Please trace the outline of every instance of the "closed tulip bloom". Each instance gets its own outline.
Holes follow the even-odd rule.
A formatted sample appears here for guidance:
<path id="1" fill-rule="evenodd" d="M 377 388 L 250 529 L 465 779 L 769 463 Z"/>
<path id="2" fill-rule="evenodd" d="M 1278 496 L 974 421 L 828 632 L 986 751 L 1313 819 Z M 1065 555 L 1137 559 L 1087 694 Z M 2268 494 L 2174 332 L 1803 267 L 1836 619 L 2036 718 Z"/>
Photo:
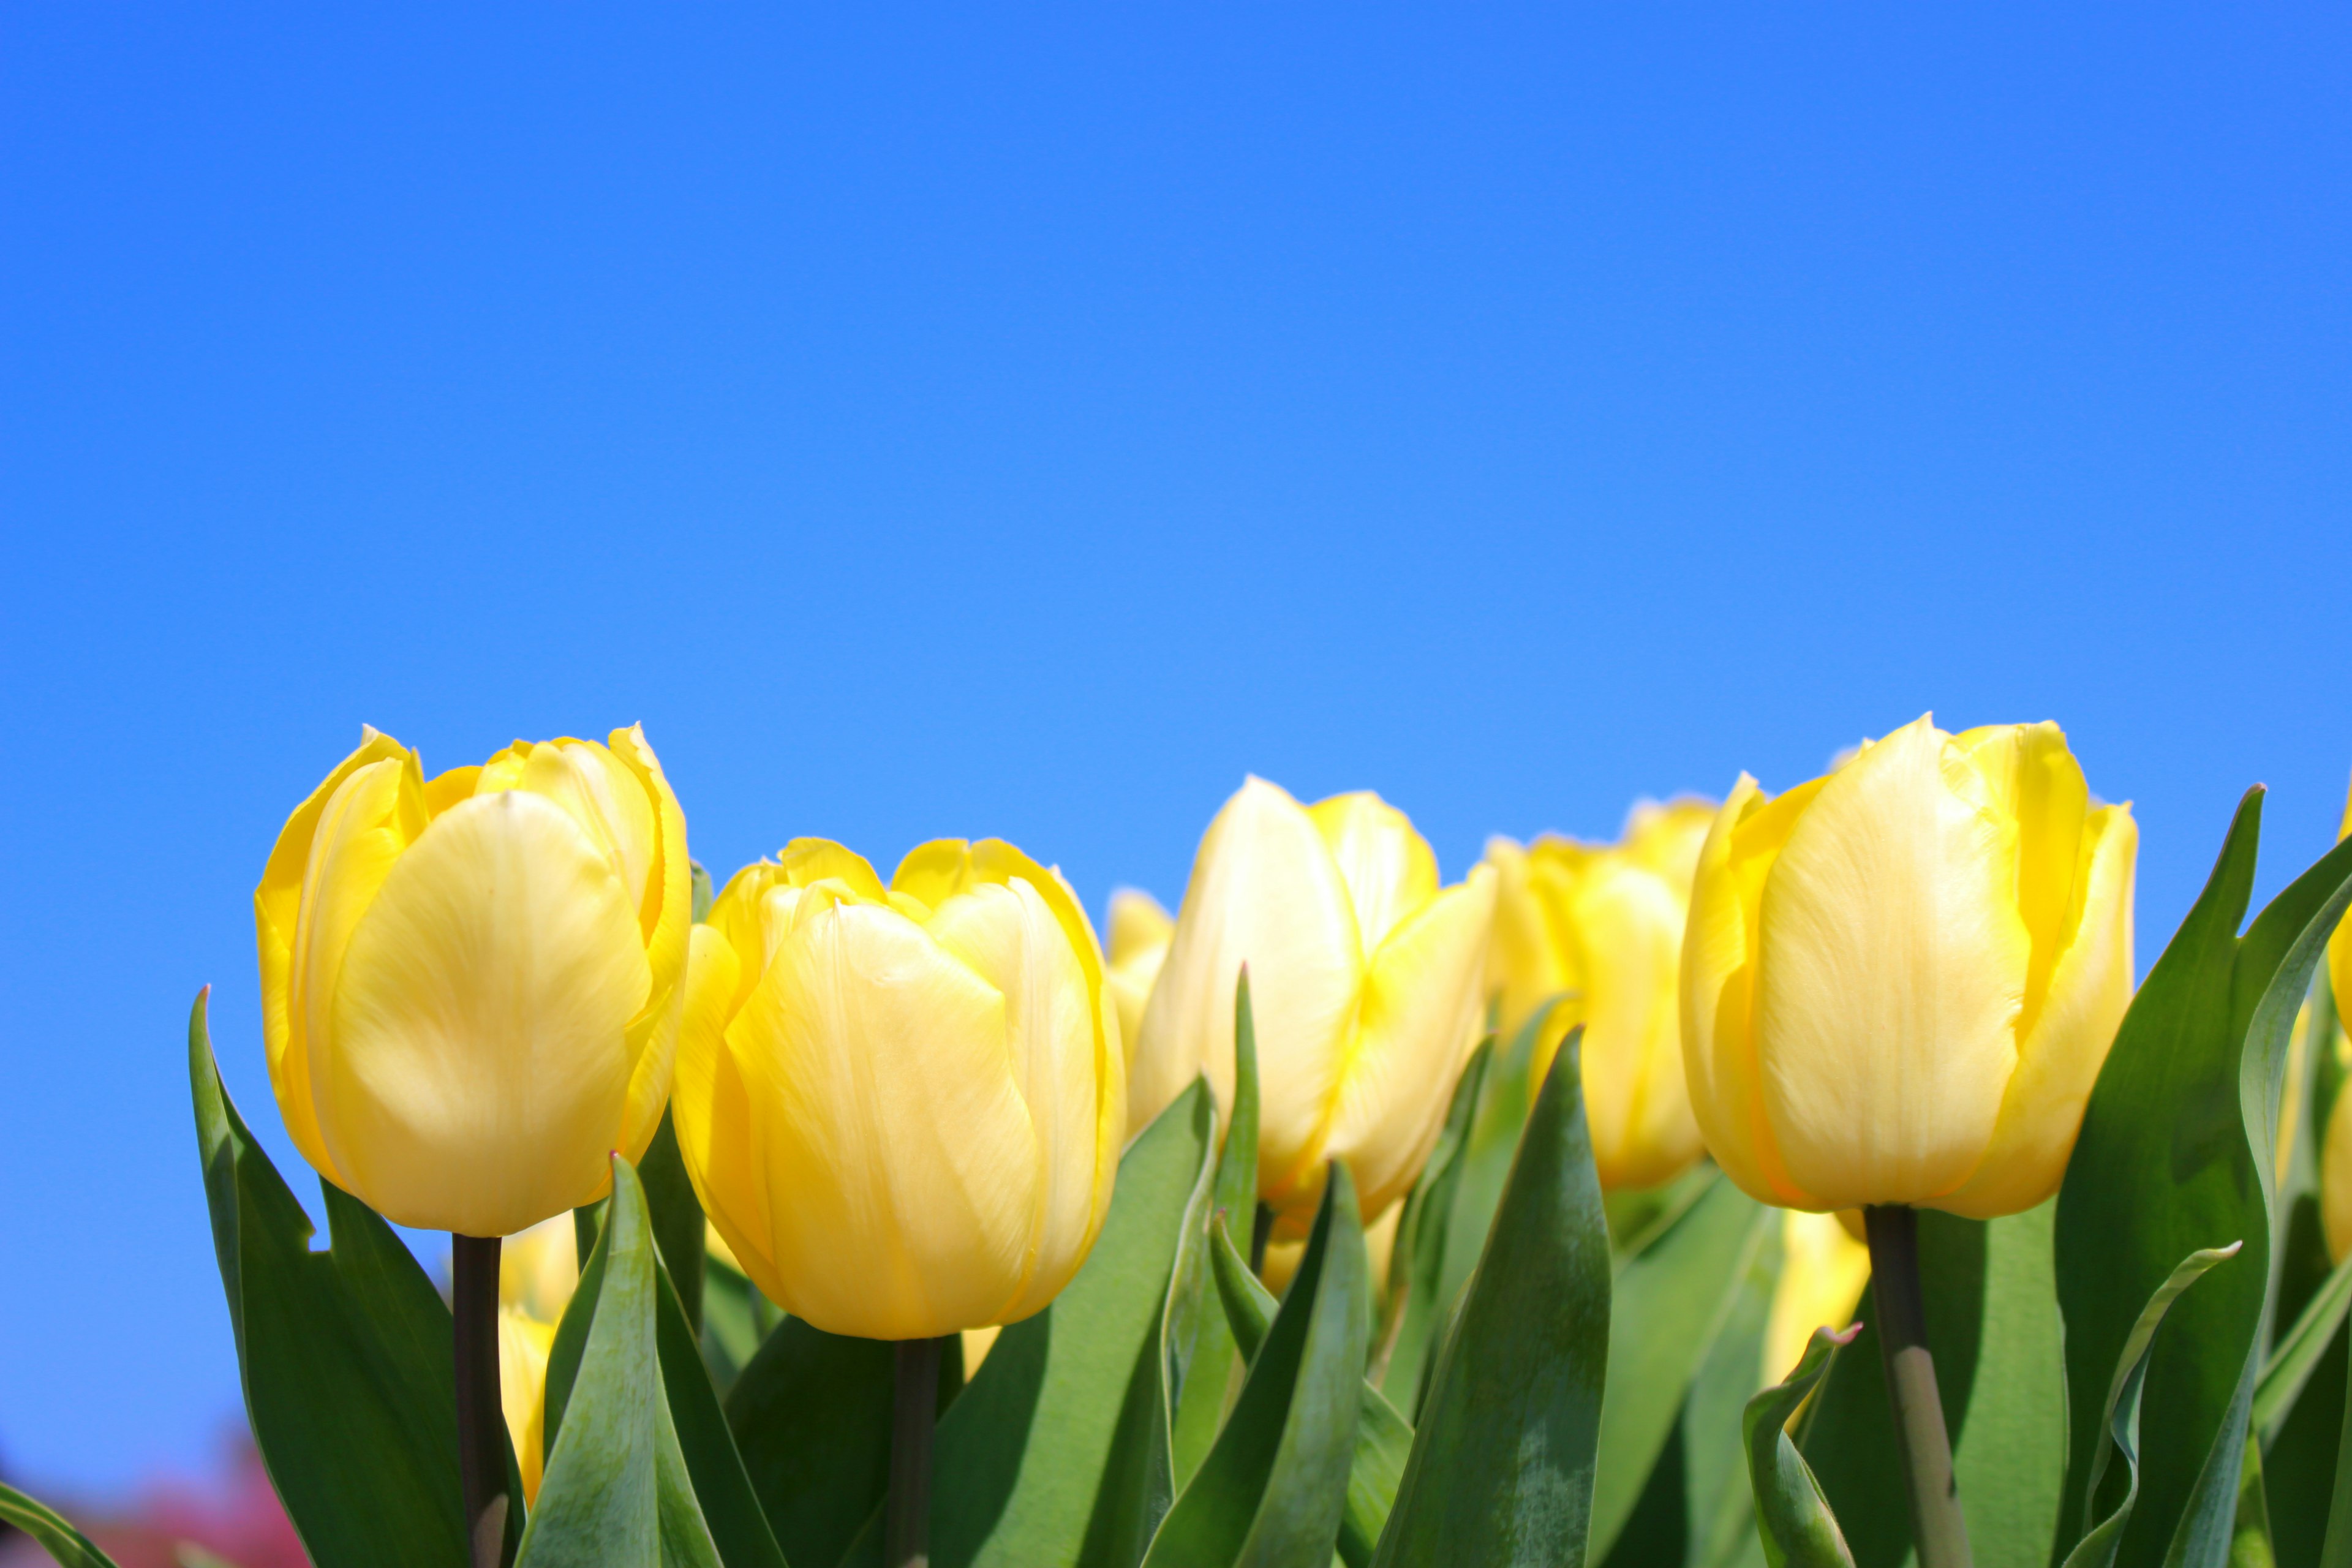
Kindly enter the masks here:
<path id="1" fill-rule="evenodd" d="M 1403 815 L 1370 793 L 1341 795 L 1306 808 L 1276 785 L 1251 777 L 1214 817 L 1199 848 L 1166 961 L 1144 1014 L 1129 1104 L 1138 1117 L 1156 1114 L 1204 1068 L 1222 1107 L 1232 1104 L 1235 981 L 1247 964 L 1260 1073 L 1259 1194 L 1301 1235 L 1320 1195 L 1328 1159 L 1348 1161 L 1367 1221 L 1376 1218 L 1410 1186 L 1441 1129 L 1453 1084 L 1475 1039 L 1495 895 L 1493 871 L 1478 867 L 1465 883 L 1441 889 L 1434 855 Z"/>
<path id="2" fill-rule="evenodd" d="M 640 729 L 593 741 L 518 742 L 483 764 L 425 777 L 418 755 L 373 730 L 286 823 L 255 895 L 268 1060 L 280 1111 L 297 1148 L 324 1177 L 401 1225 L 497 1238 L 604 1195 L 610 1187 L 609 1152 L 641 1155 L 662 1114 L 683 997 L 691 895 L 683 816 Z"/>
<path id="3" fill-rule="evenodd" d="M 1524 847 L 1505 837 L 1490 841 L 1486 862 L 1496 871 L 1498 895 L 1488 975 L 1506 1028 L 1517 1028 L 1539 1006 L 1550 1005 L 1535 1047 L 1533 1071 L 1539 1083 L 1569 1029 L 1585 1026 L 1580 1059 L 1587 1113 L 1599 1178 L 1605 1188 L 1641 1188 L 1666 1181 L 1694 1163 L 1702 1152 L 1701 1134 L 1687 1100 L 1678 1015 L 1679 971 L 1685 916 L 1698 851 L 1716 812 L 1712 803 L 1684 799 L 1666 806 L 1646 801 L 1635 808 L 1619 845 L 1599 847 L 1549 835 Z"/>
<path id="4" fill-rule="evenodd" d="M 1709 1150 L 1743 1189 L 1769 1203 L 1816 1210 L 1881 1205 L 1933 1207 L 1983 1219 L 2032 1208 L 2059 1185 L 2091 1089 L 2133 991 L 2132 893 L 2137 830 L 2126 806 L 2095 804 L 2062 731 L 2052 723 L 1989 727 L 1950 736 L 1925 718 L 1858 752 L 1835 772 L 1769 799 L 1744 774 L 1717 816 L 1700 858 L 1684 953 L 1682 1016 L 1688 1087 Z"/>
<path id="5" fill-rule="evenodd" d="M 1083 1264 L 1105 1217 L 1125 1130 L 1124 1065 L 1118 1024 L 1091 926 L 1061 877 L 1000 840 L 930 842 L 908 854 L 887 888 L 864 858 L 828 840 L 803 839 L 735 876 L 698 928 L 672 1110 L 686 1165 L 711 1223 L 752 1281 L 777 1305 L 830 1332 L 899 1342 L 1017 1321 L 1045 1307 Z"/>
<path id="6" fill-rule="evenodd" d="M 1108 960 L 1105 982 L 1115 1002 L 1126 1062 L 1131 1069 L 1145 1005 L 1165 959 L 1174 929 L 1174 920 L 1150 895 L 1130 888 L 1115 890 L 1110 902 Z M 1129 1115 L 1129 1131 L 1139 1131 L 1150 1119 Z"/>

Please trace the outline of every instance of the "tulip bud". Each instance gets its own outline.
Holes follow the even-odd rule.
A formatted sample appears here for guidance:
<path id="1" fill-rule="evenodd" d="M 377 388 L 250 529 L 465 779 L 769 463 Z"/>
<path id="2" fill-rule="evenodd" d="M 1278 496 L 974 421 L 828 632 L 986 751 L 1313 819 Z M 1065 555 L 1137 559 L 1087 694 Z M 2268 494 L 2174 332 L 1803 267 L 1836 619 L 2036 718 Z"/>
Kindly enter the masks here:
<path id="1" fill-rule="evenodd" d="M 690 897 L 684 817 L 640 729 L 613 731 L 608 746 L 577 740 L 516 743 L 484 764 L 425 778 L 417 755 L 373 730 L 286 823 L 255 895 L 268 1063 L 282 1116 L 296 1146 L 321 1175 L 402 1226 L 501 1237 L 607 1193 L 610 1151 L 639 1156 L 656 1131 L 667 1093 L 682 998 Z"/>
<path id="2" fill-rule="evenodd" d="M 1129 1102 L 1135 1115 L 1154 1115 L 1204 1069 L 1223 1108 L 1233 1102 L 1234 992 L 1243 965 L 1249 970 L 1260 1075 L 1259 1193 L 1301 1235 L 1320 1198 L 1328 1159 L 1348 1161 L 1366 1220 L 1376 1219 L 1414 1180 L 1442 1126 L 1452 1086 L 1475 1039 L 1494 899 L 1494 872 L 1478 867 L 1465 883 L 1441 890 L 1434 856 L 1406 817 L 1370 793 L 1339 795 L 1305 808 L 1276 785 L 1251 777 L 1213 818 L 1199 849 L 1164 966 L 1144 1013 Z"/>
<path id="3" fill-rule="evenodd" d="M 2132 877 L 2137 834 L 2127 806 L 2095 805 L 2055 724 L 1999 726 L 1948 736 L 1924 716 L 1825 775 L 1770 800 L 1744 774 L 1717 816 L 1700 858 L 1682 965 L 1682 1016 L 1688 1088 L 1709 1149 L 1742 1188 L 1763 1201 L 1811 1210 L 1907 1204 L 1986 1219 L 2033 1207 L 2059 1185 L 2086 1101 L 2132 993 Z"/>
<path id="4" fill-rule="evenodd" d="M 1813 1331 L 1822 1328 L 1843 1330 L 1850 1323 L 1872 1269 L 1868 1248 L 1860 1235 L 1860 1217 L 1852 1211 L 1819 1213 L 1784 1209 L 1780 1271 L 1767 1320 L 1759 1388 L 1780 1382 L 1797 1364 Z"/>
<path id="5" fill-rule="evenodd" d="M 1174 929 L 1173 918 L 1149 894 L 1129 888 L 1115 890 L 1110 902 L 1109 952 L 1105 982 L 1115 1002 L 1131 1089 L 1133 1079 L 1131 1070 L 1145 1005 L 1165 959 Z M 1151 1118 L 1129 1114 L 1129 1128 L 1139 1131 Z"/>
<path id="6" fill-rule="evenodd" d="M 1598 847 L 1548 835 L 1524 848 L 1506 837 L 1490 840 L 1486 862 L 1496 871 L 1498 894 L 1488 974 L 1506 1030 L 1517 1027 L 1540 1005 L 1552 1005 L 1534 1047 L 1533 1079 L 1539 1083 L 1570 1028 L 1585 1026 L 1580 1059 L 1585 1101 L 1600 1182 L 1607 1189 L 1648 1187 L 1664 1182 L 1696 1161 L 1703 1145 L 1686 1093 L 1678 1015 L 1679 965 L 1693 871 L 1715 808 L 1711 803 L 1684 798 L 1665 806 L 1648 801 L 1636 805 L 1619 845 Z"/>
<path id="7" fill-rule="evenodd" d="M 1044 1309 L 1084 1262 L 1108 1209 L 1125 1128 L 1124 1065 L 1116 1016 L 1091 926 L 1062 878 L 1000 840 L 930 842 L 909 853 L 886 888 L 866 861 L 835 843 L 800 838 L 779 856 L 739 871 L 693 934 L 693 957 L 672 1111 L 685 1163 L 710 1222 L 763 1295 L 827 1332 L 899 1342 L 1016 1321 Z"/>

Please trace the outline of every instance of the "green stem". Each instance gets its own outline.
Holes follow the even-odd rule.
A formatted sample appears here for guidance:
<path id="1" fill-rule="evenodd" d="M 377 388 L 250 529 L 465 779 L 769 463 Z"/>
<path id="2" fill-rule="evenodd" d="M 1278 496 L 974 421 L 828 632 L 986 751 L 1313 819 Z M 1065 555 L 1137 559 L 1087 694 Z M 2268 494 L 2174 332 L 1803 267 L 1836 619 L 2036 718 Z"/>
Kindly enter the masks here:
<path id="1" fill-rule="evenodd" d="M 479 1238 L 453 1234 L 452 1276 L 455 1378 L 462 1504 L 472 1568 L 503 1568 L 508 1519 L 510 1509 L 499 1351 L 499 1284 L 500 1237 Z"/>
<path id="2" fill-rule="evenodd" d="M 936 1420 L 941 1342 L 929 1338 L 897 1342 L 894 1421 L 885 1529 L 885 1568 L 929 1568 L 928 1537 L 933 1431 Z"/>
<path id="3" fill-rule="evenodd" d="M 1864 1213 L 1871 1258 L 1874 1316 L 1920 1568 L 1971 1568 L 1972 1561 L 1932 1358 L 1927 1345 L 1918 1261 L 1916 1211 L 1907 1206 L 1867 1207 Z"/>
<path id="4" fill-rule="evenodd" d="M 1252 1274 L 1263 1276 L 1265 1259 L 1275 1221 L 1274 1211 L 1263 1202 L 1255 1206 L 1249 1258 Z"/>

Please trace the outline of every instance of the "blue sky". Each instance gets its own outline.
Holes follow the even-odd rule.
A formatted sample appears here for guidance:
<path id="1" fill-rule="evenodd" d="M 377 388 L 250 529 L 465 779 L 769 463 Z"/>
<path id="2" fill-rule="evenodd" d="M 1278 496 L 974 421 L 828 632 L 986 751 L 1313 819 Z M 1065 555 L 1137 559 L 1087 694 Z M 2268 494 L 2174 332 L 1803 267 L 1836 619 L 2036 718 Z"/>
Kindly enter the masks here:
<path id="1" fill-rule="evenodd" d="M 1200 827 L 1247 770 L 1308 795 L 1372 786 L 1415 815 L 1454 877 L 1492 831 L 1611 833 L 1638 795 L 1801 782 L 1842 745 L 1933 709 L 1947 724 L 2058 718 L 2101 795 L 2137 803 L 2143 968 L 2195 894 L 2239 791 L 2272 784 L 2266 892 L 2331 840 L 2352 763 L 2352 21 L 2340 7 L 1782 8 L 1342 7 L 800 11 L 424 5 L 333 16 L 311 7 L 13 8 L 0 26 L 0 653 L 11 742 L 0 778 L 0 1051 L 16 1112 L 0 1149 L 0 1460 L 13 1476 L 89 1493 L 202 1462 L 238 1401 L 182 1069 L 187 1002 L 208 981 L 229 1086 L 306 1193 L 261 1067 L 249 893 L 282 817 L 372 721 L 451 766 L 512 739 L 644 721 L 685 802 L 695 852 L 721 874 L 799 833 L 836 836 L 886 863 L 925 837 L 999 834 L 1064 867 L 1094 909 L 1121 882 L 1177 897 Z"/>

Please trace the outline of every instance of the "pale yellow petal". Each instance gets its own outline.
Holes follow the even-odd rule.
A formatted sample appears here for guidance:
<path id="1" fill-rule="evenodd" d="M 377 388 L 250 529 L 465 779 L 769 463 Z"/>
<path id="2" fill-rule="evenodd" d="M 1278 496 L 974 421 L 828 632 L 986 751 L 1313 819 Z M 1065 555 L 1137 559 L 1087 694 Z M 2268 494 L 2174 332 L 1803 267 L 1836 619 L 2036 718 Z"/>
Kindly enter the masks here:
<path id="1" fill-rule="evenodd" d="M 2037 1019 L 2021 1038 L 2018 1064 L 2005 1089 L 1998 1123 L 1979 1165 L 1965 1184 L 1933 1205 L 1978 1219 L 1996 1217 L 2031 1208 L 2056 1191 L 2074 1147 L 2087 1100 L 2132 996 L 2134 983 L 2133 901 L 2137 833 L 2127 806 L 2109 805 L 2092 811 L 2081 837 L 2075 905 L 2065 916 L 2065 941 Z"/>
<path id="2" fill-rule="evenodd" d="M 763 1165 L 773 1267 L 767 1279 L 754 1258 L 742 1257 L 755 1281 L 784 1309 L 831 1332 L 888 1340 L 929 1337 L 998 1321 L 1029 1274 L 1031 1221 L 1038 1207 L 1038 1147 L 1014 1073 L 1003 994 L 944 951 L 921 929 L 888 907 L 845 901 L 801 921 L 775 950 L 759 986 L 728 1028 Z"/>
<path id="3" fill-rule="evenodd" d="M 2032 1032 L 2082 905 L 2076 877 L 2089 864 L 2083 839 L 2090 802 L 2086 781 L 2058 725 L 2047 722 L 1985 727 L 1954 737 L 1984 778 L 1993 809 L 2017 822 L 2019 911 L 2033 944 L 2018 1028 L 2021 1038 Z"/>
<path id="4" fill-rule="evenodd" d="M 637 776 L 605 746 L 565 737 L 534 745 L 516 788 L 542 795 L 563 808 L 610 859 L 643 928 L 649 932 L 659 913 L 661 888 L 654 874 L 660 857 L 660 826 L 655 804 Z"/>
<path id="5" fill-rule="evenodd" d="M 1364 953 L 1368 959 L 1398 923 L 1420 909 L 1438 891 L 1439 877 L 1433 852 L 1404 815 L 1371 792 L 1355 792 L 1329 797 L 1308 808 L 1308 814 L 1323 837 L 1349 890 Z"/>
<path id="6" fill-rule="evenodd" d="M 1320 1201 L 1328 1157 L 1347 1161 L 1366 1217 L 1376 1215 L 1411 1187 L 1438 1135 L 1479 1016 L 1487 938 L 1495 902 L 1495 873 L 1481 865 L 1465 883 L 1445 889 L 1396 926 L 1373 957 L 1328 1129 L 1291 1166 L 1260 1169 L 1261 1194 L 1276 1208 L 1301 1215 Z"/>
<path id="7" fill-rule="evenodd" d="M 1975 1171 L 1990 1142 L 2018 1054 L 2014 1032 L 2025 990 L 2032 940 L 2017 911 L 2017 827 L 1987 800 L 1982 778 L 1960 750 L 1924 718 L 1868 749 L 1829 779 L 1796 822 L 1769 874 L 1762 900 L 1755 1005 L 1765 1110 L 1790 1178 L 1822 1207 L 1932 1202 L 1951 1193 Z"/>
<path id="8" fill-rule="evenodd" d="M 1174 918 L 1150 894 L 1135 889 L 1120 888 L 1110 898 L 1108 962 L 1116 966 L 1146 953 L 1163 955 L 1174 931 Z"/>
<path id="9" fill-rule="evenodd" d="M 1317 1139 L 1337 1088 L 1345 1037 L 1353 1021 L 1364 960 L 1349 889 L 1311 816 L 1280 787 L 1253 777 L 1220 810 L 1201 843 L 1164 968 L 1145 1011 L 1129 1087 L 1129 1124 L 1141 1129 L 1205 1069 L 1223 1110 L 1230 1111 L 1233 1089 L 1234 992 L 1243 965 L 1249 968 L 1261 1076 L 1261 1168 L 1290 1169 Z"/>
<path id="10" fill-rule="evenodd" d="M 333 998 L 331 1039 L 314 1053 L 315 1090 L 328 1147 L 357 1194 L 394 1223 L 476 1236 L 504 1236 L 601 1195 L 610 1183 L 607 1157 L 622 1123 L 632 1063 L 625 1035 L 651 986 L 635 908 L 609 858 L 560 805 L 521 790 L 475 796 L 442 815 L 397 861 L 354 931 Z"/>
<path id="11" fill-rule="evenodd" d="M 804 837 L 793 839 L 776 858 L 777 876 L 793 887 L 810 887 L 823 881 L 838 881 L 856 898 L 878 903 L 887 902 L 887 890 L 868 861 L 840 844 L 821 838 Z M 961 841 L 940 841 L 961 849 Z"/>
<path id="12" fill-rule="evenodd" d="M 499 1319 L 499 1353 L 502 1412 L 520 1473 L 526 1507 L 533 1504 L 543 1475 L 544 1391 L 547 1367 L 557 1327 L 510 1308 L 501 1308 Z M 568 1215 L 561 1220 L 567 1227 L 572 1222 Z"/>
<path id="13" fill-rule="evenodd" d="M 1667 877 L 1625 856 L 1612 855 L 1596 863 L 1577 889 L 1571 925 L 1586 984 L 1580 1012 L 1585 1026 L 1580 1056 L 1587 1113 L 1599 1178 L 1606 1189 L 1647 1187 L 1666 1181 L 1696 1160 L 1702 1144 L 1685 1086 L 1676 994 L 1685 908 Z M 1536 1062 L 1537 1082 L 1550 1065 L 1549 1050 Z"/>
<path id="14" fill-rule="evenodd" d="M 765 1165 L 754 1142 L 752 1110 L 744 1078 L 727 1036 L 740 989 L 736 951 L 718 927 L 707 923 L 692 927 L 685 1003 L 677 1051 L 671 1109 L 683 1162 L 706 1215 L 739 1268 L 775 1300 L 776 1272 L 772 1259 Z"/>
<path id="15" fill-rule="evenodd" d="M 634 1163 L 640 1158 L 656 1131 L 669 1091 L 675 1042 L 684 1004 L 683 980 L 692 915 L 691 867 L 683 813 L 640 726 L 612 731 L 609 755 L 645 798 L 656 823 L 656 837 L 639 911 L 651 981 L 649 996 L 627 1031 L 632 1061 L 630 1088 L 615 1147 Z"/>
<path id="16" fill-rule="evenodd" d="M 1780 1273 L 1768 1317 L 1758 1387 L 1780 1382 L 1797 1364 L 1812 1332 L 1818 1329 L 1843 1330 L 1853 1322 L 1855 1308 L 1871 1274 L 1868 1247 L 1850 1234 L 1838 1213 L 1814 1213 L 1784 1209 Z"/>
<path id="17" fill-rule="evenodd" d="M 549 1218 L 505 1239 L 499 1255 L 499 1298 L 501 1304 L 544 1322 L 558 1322 L 577 1284 L 579 1273 L 575 1223 L 569 1212 Z"/>
<path id="18" fill-rule="evenodd" d="M 1622 840 L 1624 852 L 1638 864 L 1666 878 L 1686 901 L 1696 872 L 1699 854 L 1717 815 L 1717 803 L 1693 795 L 1682 795 L 1664 804 L 1652 800 L 1638 801 L 1630 813 Z"/>
<path id="19" fill-rule="evenodd" d="M 968 1381 L 976 1373 L 1001 1334 L 1002 1324 L 962 1330 L 961 1336 L 964 1377 Z"/>
<path id="20" fill-rule="evenodd" d="M 1570 984 L 1562 957 L 1562 942 L 1535 887 L 1535 864 L 1528 850 L 1506 837 L 1489 838 L 1483 861 L 1496 873 L 1496 902 L 1489 949 L 1486 990 L 1497 999 L 1503 1028 L 1513 1029 L 1537 1006 L 1568 990 Z"/>

